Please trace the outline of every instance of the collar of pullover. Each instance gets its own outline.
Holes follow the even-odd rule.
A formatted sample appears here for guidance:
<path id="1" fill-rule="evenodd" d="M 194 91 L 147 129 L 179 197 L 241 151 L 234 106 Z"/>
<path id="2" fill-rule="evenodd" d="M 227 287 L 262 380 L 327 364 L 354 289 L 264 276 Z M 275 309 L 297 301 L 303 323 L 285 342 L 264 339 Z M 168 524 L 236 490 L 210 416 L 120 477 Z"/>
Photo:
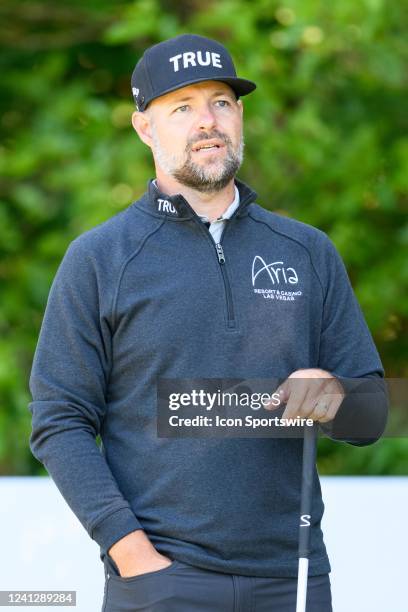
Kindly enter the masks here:
<path id="1" fill-rule="evenodd" d="M 160 191 L 155 184 L 154 179 L 148 181 L 148 190 L 141 199 L 136 204 L 136 206 L 155 216 L 162 217 L 166 217 L 173 220 L 195 219 L 201 219 L 187 201 L 181 194 L 170 196 Z M 239 197 L 240 203 L 233 215 L 237 217 L 247 215 L 247 206 L 256 200 L 257 194 L 251 188 L 241 181 L 235 178 L 235 184 L 239 192 Z"/>

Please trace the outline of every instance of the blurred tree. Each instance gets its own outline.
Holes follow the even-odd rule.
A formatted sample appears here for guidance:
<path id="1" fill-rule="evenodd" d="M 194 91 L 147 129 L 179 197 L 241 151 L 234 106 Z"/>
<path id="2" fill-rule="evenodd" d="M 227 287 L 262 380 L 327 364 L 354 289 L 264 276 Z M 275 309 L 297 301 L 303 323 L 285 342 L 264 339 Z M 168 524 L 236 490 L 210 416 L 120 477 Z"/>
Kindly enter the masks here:
<path id="1" fill-rule="evenodd" d="M 74 237 L 124 208 L 141 194 L 153 170 L 148 149 L 139 142 L 129 124 L 133 109 L 129 83 L 131 71 L 146 46 L 175 35 L 191 31 L 219 39 L 230 48 L 241 74 L 257 82 L 258 90 L 245 100 L 246 161 L 239 175 L 258 191 L 261 205 L 319 227 L 332 237 L 344 259 L 356 292 L 379 349 L 388 376 L 407 376 L 408 274 L 406 251 L 408 236 L 406 205 L 408 145 L 404 121 L 405 84 L 403 68 L 406 51 L 403 3 L 374 0 L 335 0 L 329 4 L 306 0 L 221 0 L 214 2 L 195 0 L 150 0 L 111 2 L 107 0 L 73 1 L 60 5 L 50 1 L 4 0 L 0 7 L 0 64 L 1 68 L 0 125 L 0 278 L 1 286 L 0 335 L 0 474 L 44 473 L 27 448 L 30 426 L 28 376 L 50 284 L 68 244 Z M 325 473 L 407 474 L 407 440 L 382 440 L 372 447 L 359 449 L 325 440 L 320 441 L 320 469 Z"/>

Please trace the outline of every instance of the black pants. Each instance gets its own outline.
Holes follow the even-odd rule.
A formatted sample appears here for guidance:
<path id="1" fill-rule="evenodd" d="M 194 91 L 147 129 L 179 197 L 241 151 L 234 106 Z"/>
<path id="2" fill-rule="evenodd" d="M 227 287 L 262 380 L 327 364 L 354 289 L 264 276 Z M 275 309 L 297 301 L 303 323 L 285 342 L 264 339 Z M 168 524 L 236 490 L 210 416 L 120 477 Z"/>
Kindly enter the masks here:
<path id="1" fill-rule="evenodd" d="M 177 561 L 163 569 L 131 578 L 121 578 L 110 558 L 105 557 L 105 591 L 102 612 L 295 612 L 297 579 L 263 578 L 226 574 L 202 569 Z M 330 580 L 328 574 L 308 578 L 307 612 L 332 612 Z"/>

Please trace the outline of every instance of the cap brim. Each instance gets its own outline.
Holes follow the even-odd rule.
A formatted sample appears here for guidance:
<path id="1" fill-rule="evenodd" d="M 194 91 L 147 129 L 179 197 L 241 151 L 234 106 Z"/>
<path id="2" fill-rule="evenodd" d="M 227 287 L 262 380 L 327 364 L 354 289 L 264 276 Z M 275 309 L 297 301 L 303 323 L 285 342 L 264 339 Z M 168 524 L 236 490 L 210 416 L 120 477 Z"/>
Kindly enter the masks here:
<path id="1" fill-rule="evenodd" d="M 236 77 L 202 77 L 189 80 L 160 92 L 160 95 L 154 96 L 145 101 L 144 108 L 152 101 L 166 94 L 199 82 L 210 81 L 219 81 L 228 84 L 235 92 L 237 96 L 247 95 L 256 89 L 256 84 L 252 81 Z"/>

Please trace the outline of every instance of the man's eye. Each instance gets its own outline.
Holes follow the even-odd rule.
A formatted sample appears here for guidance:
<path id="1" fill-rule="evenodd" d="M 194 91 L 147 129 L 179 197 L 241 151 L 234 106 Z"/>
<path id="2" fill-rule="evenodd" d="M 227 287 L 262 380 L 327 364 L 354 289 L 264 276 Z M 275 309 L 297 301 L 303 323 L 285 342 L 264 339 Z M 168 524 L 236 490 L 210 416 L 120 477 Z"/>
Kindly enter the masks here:
<path id="1" fill-rule="evenodd" d="M 216 103 L 217 104 L 222 107 L 226 107 L 230 105 L 229 101 L 225 100 L 217 100 Z"/>
<path id="2" fill-rule="evenodd" d="M 175 109 L 175 112 L 184 112 L 188 109 L 188 105 L 183 105 Z"/>

